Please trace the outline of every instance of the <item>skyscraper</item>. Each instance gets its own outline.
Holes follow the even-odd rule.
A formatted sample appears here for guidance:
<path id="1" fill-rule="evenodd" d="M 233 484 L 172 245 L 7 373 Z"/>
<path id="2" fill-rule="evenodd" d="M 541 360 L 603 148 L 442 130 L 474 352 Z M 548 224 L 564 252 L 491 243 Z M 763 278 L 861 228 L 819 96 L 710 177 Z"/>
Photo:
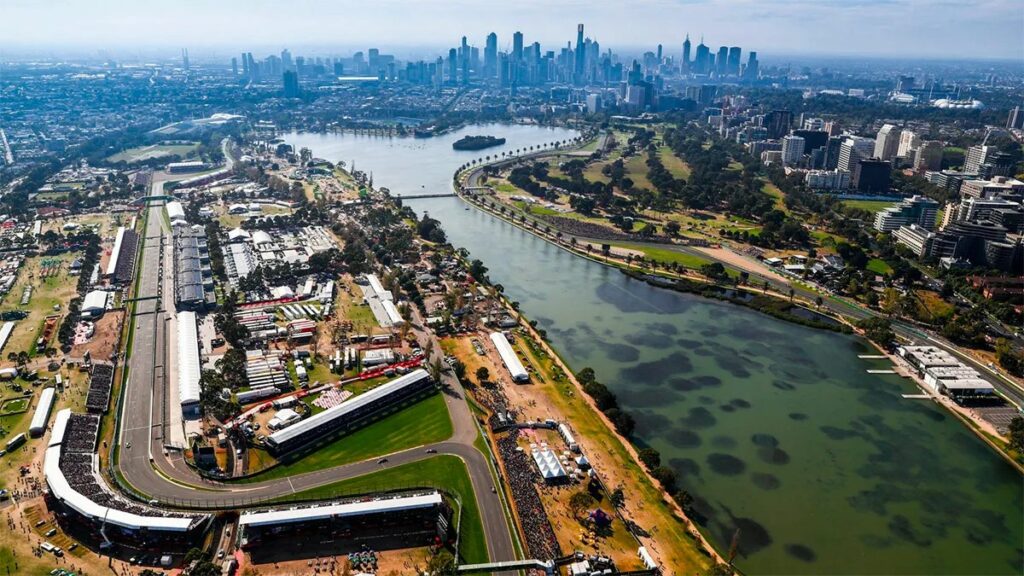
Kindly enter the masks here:
<path id="1" fill-rule="evenodd" d="M 783 138 L 782 147 L 782 159 L 784 164 L 788 166 L 798 165 L 802 159 L 804 153 L 805 141 L 804 137 L 793 135 L 788 135 Z"/>
<path id="2" fill-rule="evenodd" d="M 759 77 L 759 63 L 757 59 L 757 52 L 752 50 L 749 54 L 748 62 L 744 72 L 744 77 L 748 80 L 757 80 Z"/>
<path id="3" fill-rule="evenodd" d="M 575 51 L 575 62 L 574 71 L 575 81 L 578 83 L 582 83 L 584 74 L 585 62 L 584 39 L 584 25 L 582 24 L 578 24 L 577 40 Z"/>
<path id="4" fill-rule="evenodd" d="M 981 166 L 986 163 L 989 154 L 995 151 L 994 147 L 985 145 L 978 145 L 969 147 L 965 157 L 964 172 L 970 174 L 978 174 Z"/>
<path id="5" fill-rule="evenodd" d="M 728 53 L 727 74 L 735 76 L 739 76 L 740 72 L 741 58 L 741 47 L 731 47 Z"/>
<path id="6" fill-rule="evenodd" d="M 523 57 L 523 51 L 524 37 L 522 31 L 516 31 L 513 35 L 513 46 L 511 55 L 514 61 L 521 61 Z"/>
<path id="7" fill-rule="evenodd" d="M 1019 105 L 1013 108 L 1009 113 L 1006 128 L 1009 129 L 1019 129 L 1024 128 L 1024 109 L 1023 111 Z"/>
<path id="8" fill-rule="evenodd" d="M 901 130 L 896 126 L 889 124 L 885 124 L 879 131 L 876 137 L 873 156 L 883 160 L 891 160 L 896 157 L 899 147 L 899 143 Z"/>
<path id="9" fill-rule="evenodd" d="M 183 68 L 186 72 L 190 70 L 190 63 L 187 48 L 182 48 L 182 60 Z"/>
<path id="10" fill-rule="evenodd" d="M 709 48 L 704 44 L 702 39 L 698 47 L 697 45 L 693 67 L 694 72 L 701 74 L 709 73 L 708 65 L 709 67 L 710 53 Z"/>
<path id="11" fill-rule="evenodd" d="M 792 122 L 792 113 L 788 110 L 775 110 L 765 114 L 762 125 L 766 128 L 769 139 L 778 139 L 788 133 Z"/>
<path id="12" fill-rule="evenodd" d="M 238 62 L 237 58 L 233 57 L 231 60 L 232 70 L 232 75 L 235 77 L 239 76 L 238 75 Z"/>
<path id="13" fill-rule="evenodd" d="M 294 98 L 298 97 L 300 93 L 298 75 L 294 70 L 286 70 L 283 74 L 283 80 L 284 96 L 287 98 Z"/>
<path id="14" fill-rule="evenodd" d="M 484 54 L 484 77 L 489 79 L 495 77 L 497 73 L 497 35 L 493 32 L 487 36 Z"/>
<path id="15" fill-rule="evenodd" d="M 293 62 L 291 52 L 287 49 L 283 49 L 280 54 L 282 66 L 283 70 L 293 70 Z"/>
<path id="16" fill-rule="evenodd" d="M 920 147 L 920 139 L 918 135 L 912 131 L 908 130 L 903 130 L 900 135 L 898 149 L 896 155 L 901 158 L 909 159 L 912 152 Z"/>
<path id="17" fill-rule="evenodd" d="M 727 74 L 729 52 L 729 48 L 725 46 L 721 46 L 717 54 L 715 62 L 716 62 L 716 71 L 719 76 L 723 76 Z"/>
<path id="18" fill-rule="evenodd" d="M 449 51 L 448 63 L 449 71 L 449 75 L 448 73 L 450 83 L 455 84 L 458 82 L 458 52 L 456 48 L 451 48 Z"/>
<path id="19" fill-rule="evenodd" d="M 869 158 L 873 151 L 875 142 L 873 139 L 856 136 L 848 136 L 841 145 L 836 168 L 839 170 L 844 170 L 852 173 L 860 160 Z"/>
<path id="20" fill-rule="evenodd" d="M 681 66 L 681 70 L 685 71 L 689 71 L 691 62 L 690 60 L 691 52 L 691 44 L 688 33 L 683 43 L 682 62 Z"/>

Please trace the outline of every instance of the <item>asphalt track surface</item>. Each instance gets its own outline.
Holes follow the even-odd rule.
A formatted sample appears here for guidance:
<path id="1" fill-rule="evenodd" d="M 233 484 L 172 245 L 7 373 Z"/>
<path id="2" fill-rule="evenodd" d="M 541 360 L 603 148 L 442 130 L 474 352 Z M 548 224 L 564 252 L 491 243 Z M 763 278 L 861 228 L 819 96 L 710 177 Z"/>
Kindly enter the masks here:
<path id="1" fill-rule="evenodd" d="M 169 294 L 170 264 L 162 261 L 162 245 L 171 239 L 164 227 L 163 202 L 153 202 L 147 207 L 148 217 L 143 239 L 136 307 L 134 314 L 135 332 L 127 365 L 129 370 L 121 416 L 120 451 L 117 467 L 125 480 L 137 491 L 168 506 L 195 511 L 246 507 L 327 484 L 366 475 L 388 467 L 419 461 L 433 456 L 427 449 L 459 457 L 467 466 L 486 538 L 488 556 L 492 562 L 517 559 L 502 502 L 497 494 L 488 461 L 473 445 L 478 433 L 461 384 L 452 376 L 444 375 L 444 394 L 453 425 L 453 436 L 446 441 L 414 448 L 387 455 L 387 464 L 378 464 L 378 458 L 275 480 L 242 484 L 229 484 L 202 479 L 183 460 L 180 452 L 164 450 L 167 404 L 177 399 L 168 398 L 166 356 L 169 335 L 166 329 L 168 314 L 161 293 Z M 164 181 L 156 177 L 150 195 L 162 196 Z M 440 358 L 440 345 L 434 345 L 434 358 Z"/>

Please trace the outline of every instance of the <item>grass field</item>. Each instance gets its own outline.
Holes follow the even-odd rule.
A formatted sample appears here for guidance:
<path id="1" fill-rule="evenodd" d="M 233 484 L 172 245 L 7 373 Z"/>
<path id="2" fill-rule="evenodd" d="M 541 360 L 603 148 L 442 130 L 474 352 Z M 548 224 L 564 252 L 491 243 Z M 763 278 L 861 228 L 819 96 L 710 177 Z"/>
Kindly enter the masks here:
<path id="1" fill-rule="evenodd" d="M 938 323 L 950 317 L 954 311 L 954 307 L 943 299 L 940 294 L 933 292 L 922 290 L 916 290 L 914 293 L 916 297 L 917 303 L 916 309 L 914 315 L 917 319 L 925 322 Z"/>
<path id="2" fill-rule="evenodd" d="M 613 246 L 642 252 L 646 258 L 655 260 L 661 263 L 676 263 L 687 268 L 698 269 L 705 264 L 711 263 L 711 259 L 707 259 L 691 254 L 677 251 L 666 248 L 662 248 L 639 244 L 624 242 L 622 243 L 612 243 Z"/>
<path id="3" fill-rule="evenodd" d="M 7 353 L 23 351 L 32 354 L 46 317 L 51 314 L 64 314 L 70 301 L 77 293 L 77 276 L 68 275 L 69 262 L 78 254 L 67 253 L 57 257 L 31 257 L 26 259 L 11 290 L 3 298 L 0 310 L 21 310 L 28 313 L 27 317 L 17 322 L 9 340 L 3 350 L 2 362 L 6 365 L 11 363 L 6 360 Z M 41 278 L 41 263 L 44 259 L 60 261 L 60 270 L 54 275 L 45 278 Z M 30 285 L 34 288 L 28 305 L 24 306 L 20 304 L 25 287 Z M 56 341 L 54 335 L 51 345 Z M 59 304 L 59 310 L 53 310 Z"/>
<path id="4" fill-rule="evenodd" d="M 668 146 L 662 146 L 658 148 L 658 154 L 661 161 L 665 167 L 674 177 L 688 180 L 691 174 L 691 169 L 686 162 L 674 154 Z"/>
<path id="5" fill-rule="evenodd" d="M 877 258 L 873 258 L 867 263 L 866 269 L 881 275 L 888 275 L 893 272 L 892 268 L 883 260 Z"/>
<path id="6" fill-rule="evenodd" d="M 364 460 L 422 445 L 442 441 L 451 437 L 453 429 L 442 394 L 436 394 L 428 398 L 377 421 L 351 434 L 342 437 L 294 462 L 281 465 L 255 477 L 259 481 L 290 476 Z"/>
<path id="7" fill-rule="evenodd" d="M 0 415 L 11 415 L 23 412 L 27 410 L 30 404 L 30 397 L 23 397 L 21 398 L 13 398 L 3 401 L 2 405 L 0 405 Z"/>
<path id="8" fill-rule="evenodd" d="M 761 191 L 775 199 L 775 208 L 784 212 L 788 213 L 789 211 L 785 204 L 784 200 L 785 194 L 774 184 L 765 180 Z"/>
<path id="9" fill-rule="evenodd" d="M 342 481 L 289 495 L 286 499 L 301 498 L 318 499 L 336 497 L 346 494 L 361 494 L 386 490 L 417 487 L 437 487 L 458 496 L 462 503 L 460 558 L 459 563 L 482 563 L 488 560 L 484 533 L 478 507 L 465 464 L 456 456 L 441 455 L 420 461 L 398 466 L 357 478 Z"/>
<path id="10" fill-rule="evenodd" d="M 847 207 L 859 209 L 868 211 L 872 213 L 876 213 L 894 204 L 894 201 L 880 200 L 846 200 L 841 203 Z"/>
<path id="11" fill-rule="evenodd" d="M 151 159 L 177 156 L 185 158 L 194 153 L 198 149 L 198 144 L 194 143 L 186 144 L 161 144 L 137 147 L 128 149 L 107 157 L 106 160 L 114 163 L 123 161 L 128 163 L 139 162 Z"/>

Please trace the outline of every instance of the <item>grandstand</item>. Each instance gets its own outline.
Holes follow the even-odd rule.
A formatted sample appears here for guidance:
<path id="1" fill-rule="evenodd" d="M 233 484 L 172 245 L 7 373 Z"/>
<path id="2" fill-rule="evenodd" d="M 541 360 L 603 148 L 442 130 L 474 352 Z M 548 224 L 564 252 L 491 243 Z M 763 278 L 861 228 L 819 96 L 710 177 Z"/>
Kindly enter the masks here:
<path id="1" fill-rule="evenodd" d="M 289 552 L 302 554 L 306 546 L 313 548 L 327 544 L 345 551 L 344 543 L 349 543 L 351 549 L 370 543 L 374 548 L 424 546 L 448 541 L 451 510 L 440 493 L 432 491 L 356 498 L 311 506 L 243 512 L 238 519 L 242 547 L 256 556 L 265 548 L 277 548 L 265 545 L 280 543 L 283 538 L 289 538 Z"/>
<path id="2" fill-rule="evenodd" d="M 106 364 L 94 364 L 91 373 L 89 388 L 86 400 L 86 408 L 89 413 L 98 414 L 106 413 L 109 405 L 114 373 L 114 366 Z"/>
<path id="3" fill-rule="evenodd" d="M 405 403 L 419 399 L 437 390 L 426 370 L 418 369 L 413 371 L 282 430 L 270 435 L 265 441 L 269 451 L 276 455 L 282 454 L 310 444 L 333 435 L 352 432 L 379 417 L 384 413 Z"/>
<path id="4" fill-rule="evenodd" d="M 122 546 L 132 549 L 172 551 L 183 551 L 194 545 L 206 528 L 210 516 L 169 513 L 127 500 L 108 489 L 100 479 L 96 451 L 99 431 L 100 417 L 94 414 L 76 414 L 65 408 L 58 412 L 45 454 L 43 470 L 48 490 L 46 500 L 64 529 L 78 540 L 109 550 L 113 546 Z"/>
<path id="5" fill-rule="evenodd" d="M 126 284 L 130 282 L 133 276 L 138 243 L 138 234 L 133 231 L 122 226 L 118 228 L 113 249 L 104 276 L 116 284 Z"/>

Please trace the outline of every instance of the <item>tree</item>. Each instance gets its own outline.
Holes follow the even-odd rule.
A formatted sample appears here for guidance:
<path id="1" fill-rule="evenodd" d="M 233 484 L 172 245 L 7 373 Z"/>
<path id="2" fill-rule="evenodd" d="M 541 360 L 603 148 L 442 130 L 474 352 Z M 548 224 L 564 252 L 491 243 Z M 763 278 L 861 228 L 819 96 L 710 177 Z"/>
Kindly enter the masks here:
<path id="1" fill-rule="evenodd" d="M 461 360 L 456 359 L 451 363 L 451 367 L 455 375 L 459 380 L 463 380 L 465 376 L 466 370 L 466 366 Z"/>
<path id="2" fill-rule="evenodd" d="M 589 492 L 585 490 L 581 490 L 576 492 L 570 497 L 569 506 L 574 518 L 579 518 L 581 514 L 594 504 L 594 499 Z"/>
<path id="3" fill-rule="evenodd" d="M 640 460 L 648 469 L 652 470 L 661 465 L 660 453 L 654 448 L 646 447 L 648 448 L 643 448 L 638 451 L 638 456 Z"/>
<path id="4" fill-rule="evenodd" d="M 441 549 L 438 553 L 432 556 L 429 560 L 427 566 L 427 571 L 434 576 L 454 576 L 456 573 L 456 561 L 452 554 L 447 549 Z"/>
<path id="5" fill-rule="evenodd" d="M 483 383 L 489 379 L 489 371 L 487 367 L 482 366 L 477 369 L 475 374 L 478 381 Z"/>
<path id="6" fill-rule="evenodd" d="M 1024 454 L 1024 417 L 1016 416 L 1011 421 L 1008 428 L 1009 442 L 1010 448 L 1021 454 Z"/>
<path id="7" fill-rule="evenodd" d="M 1020 352 L 1014 349 L 1013 345 L 1007 340 L 1001 338 L 997 340 L 995 349 L 997 361 L 1001 367 L 1014 376 L 1020 376 L 1024 375 L 1024 358 Z"/>
<path id="8" fill-rule="evenodd" d="M 475 259 L 471 261 L 469 268 L 469 274 L 477 281 L 483 283 L 487 279 L 486 275 L 488 268 L 484 265 L 482 261 L 478 259 Z"/>
<path id="9" fill-rule="evenodd" d="M 871 317 L 858 321 L 856 325 L 859 329 L 864 330 L 866 337 L 872 341 L 884 347 L 889 345 L 894 339 L 895 335 L 891 328 L 891 323 L 887 318 Z"/>
<path id="10" fill-rule="evenodd" d="M 660 466 L 651 471 L 652 476 L 656 479 L 663 488 L 670 493 L 675 492 L 677 479 L 676 474 L 672 469 L 665 466 Z"/>
<path id="11" fill-rule="evenodd" d="M 625 498 L 623 488 L 620 486 L 614 489 L 611 493 L 609 497 L 611 502 L 614 507 L 619 508 L 623 506 L 625 502 Z"/>

